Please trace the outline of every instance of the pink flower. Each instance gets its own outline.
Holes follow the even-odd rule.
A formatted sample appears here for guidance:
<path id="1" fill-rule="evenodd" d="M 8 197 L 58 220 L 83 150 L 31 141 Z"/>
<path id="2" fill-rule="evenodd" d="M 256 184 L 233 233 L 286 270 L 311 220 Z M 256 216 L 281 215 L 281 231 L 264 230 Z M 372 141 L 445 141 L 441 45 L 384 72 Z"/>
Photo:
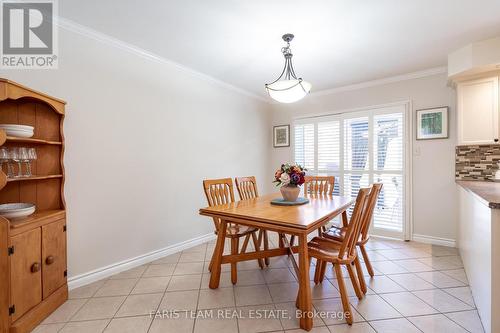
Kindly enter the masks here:
<path id="1" fill-rule="evenodd" d="M 280 180 L 282 185 L 288 185 L 290 182 L 290 177 L 287 173 L 283 173 L 282 175 L 281 173 Z"/>

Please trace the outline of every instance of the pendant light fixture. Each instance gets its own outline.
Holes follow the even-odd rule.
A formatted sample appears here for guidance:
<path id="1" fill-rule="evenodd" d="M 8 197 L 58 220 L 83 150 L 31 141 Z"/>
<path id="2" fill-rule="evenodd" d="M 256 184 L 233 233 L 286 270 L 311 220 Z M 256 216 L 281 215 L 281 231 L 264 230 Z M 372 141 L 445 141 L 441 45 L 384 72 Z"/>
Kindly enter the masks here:
<path id="1" fill-rule="evenodd" d="M 281 37 L 287 44 L 287 46 L 283 47 L 281 51 L 283 53 L 285 60 L 285 65 L 281 74 L 274 82 L 264 85 L 270 97 L 281 103 L 293 103 L 305 97 L 310 91 L 312 86 L 309 82 L 302 80 L 302 78 L 297 78 L 292 65 L 292 53 L 290 47 L 290 43 L 295 36 L 292 34 L 286 34 Z"/>

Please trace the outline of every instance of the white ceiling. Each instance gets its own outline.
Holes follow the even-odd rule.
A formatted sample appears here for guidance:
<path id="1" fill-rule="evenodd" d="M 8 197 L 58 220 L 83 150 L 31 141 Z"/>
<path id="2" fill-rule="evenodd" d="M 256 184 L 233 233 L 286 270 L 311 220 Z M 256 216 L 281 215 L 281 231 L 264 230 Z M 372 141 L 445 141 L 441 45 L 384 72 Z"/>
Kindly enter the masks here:
<path id="1" fill-rule="evenodd" d="M 309 0 L 145 0 L 66 0 L 58 2 L 61 16 L 104 33 L 248 91 L 265 96 L 264 83 L 273 81 L 282 70 L 283 59 L 279 49 L 284 45 L 280 35 L 290 32 L 296 36 L 292 44 L 296 74 L 313 84 L 313 91 L 317 91 L 446 65 L 447 54 L 471 42 L 500 35 L 500 0 Z"/>

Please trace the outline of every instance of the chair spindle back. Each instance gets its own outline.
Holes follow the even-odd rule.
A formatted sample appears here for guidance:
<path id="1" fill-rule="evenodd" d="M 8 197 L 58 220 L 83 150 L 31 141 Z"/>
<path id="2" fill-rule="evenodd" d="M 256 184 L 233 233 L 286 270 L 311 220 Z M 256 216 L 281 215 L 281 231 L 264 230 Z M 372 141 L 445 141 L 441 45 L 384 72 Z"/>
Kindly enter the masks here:
<path id="1" fill-rule="evenodd" d="M 375 206 L 376 206 L 377 200 L 383 186 L 383 183 L 374 183 L 368 196 L 367 201 L 366 212 L 363 217 L 361 224 L 361 240 L 362 242 L 367 240 L 369 236 L 369 230 Z"/>
<path id="2" fill-rule="evenodd" d="M 334 190 L 335 178 L 334 176 L 305 176 L 304 191 L 304 195 L 313 194 L 332 195 Z"/>
<path id="3" fill-rule="evenodd" d="M 257 197 L 258 197 L 258 193 L 256 179 L 253 175 L 249 177 L 239 177 L 235 178 L 236 187 L 240 198 L 240 200 L 244 200 L 251 199 Z"/>
<path id="4" fill-rule="evenodd" d="M 233 183 L 231 178 L 222 178 L 224 179 L 219 179 L 203 180 L 204 193 L 205 193 L 209 206 L 213 206 L 231 203 L 235 201 L 233 187 Z M 214 218 L 214 223 L 216 231 L 218 230 L 220 222 L 218 218 Z"/>
<path id="5" fill-rule="evenodd" d="M 368 194 L 370 190 L 369 188 L 361 188 L 358 193 L 352 213 L 350 221 L 347 228 L 345 236 L 340 248 L 339 253 L 339 258 L 342 259 L 345 255 L 350 256 L 354 254 L 355 249 L 356 245 L 361 229 L 361 221 L 363 217 L 365 211 Z"/>

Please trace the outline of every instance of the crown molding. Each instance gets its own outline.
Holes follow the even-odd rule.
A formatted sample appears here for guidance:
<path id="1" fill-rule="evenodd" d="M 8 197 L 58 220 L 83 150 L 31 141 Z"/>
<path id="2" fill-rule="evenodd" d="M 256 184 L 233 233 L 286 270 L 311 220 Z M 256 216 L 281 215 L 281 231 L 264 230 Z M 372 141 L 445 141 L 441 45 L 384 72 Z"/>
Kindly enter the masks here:
<path id="1" fill-rule="evenodd" d="M 193 69 L 123 41 L 68 19 L 59 16 L 55 22 L 61 28 L 81 35 L 92 39 L 102 43 L 107 44 L 149 60 L 154 61 L 160 64 L 173 67 L 192 76 L 217 85 L 229 90 L 254 99 L 270 104 L 281 104 L 251 92 L 235 86 Z M 447 73 L 447 66 L 441 66 L 419 71 L 358 83 L 310 93 L 309 97 L 317 97 L 341 92 L 350 91 L 393 83 L 414 79 L 422 78 L 439 74 Z"/>
<path id="2" fill-rule="evenodd" d="M 310 96 L 316 97 L 317 96 L 322 96 L 341 92 L 357 90 L 365 88 L 383 85 L 414 79 L 422 78 L 439 74 L 447 73 L 447 66 L 441 66 L 419 71 L 403 74 L 379 79 L 353 84 L 330 89 L 322 90 L 315 92 L 310 93 Z"/>
<path id="3" fill-rule="evenodd" d="M 268 99 L 220 80 L 209 75 L 205 74 L 153 53 L 98 31 L 65 18 L 59 16 L 55 22 L 59 27 L 68 31 L 73 32 L 105 44 L 113 46 L 122 50 L 163 65 L 169 66 L 186 73 L 192 76 L 217 85 L 229 90 L 258 100 L 262 102 L 269 103 Z"/>

